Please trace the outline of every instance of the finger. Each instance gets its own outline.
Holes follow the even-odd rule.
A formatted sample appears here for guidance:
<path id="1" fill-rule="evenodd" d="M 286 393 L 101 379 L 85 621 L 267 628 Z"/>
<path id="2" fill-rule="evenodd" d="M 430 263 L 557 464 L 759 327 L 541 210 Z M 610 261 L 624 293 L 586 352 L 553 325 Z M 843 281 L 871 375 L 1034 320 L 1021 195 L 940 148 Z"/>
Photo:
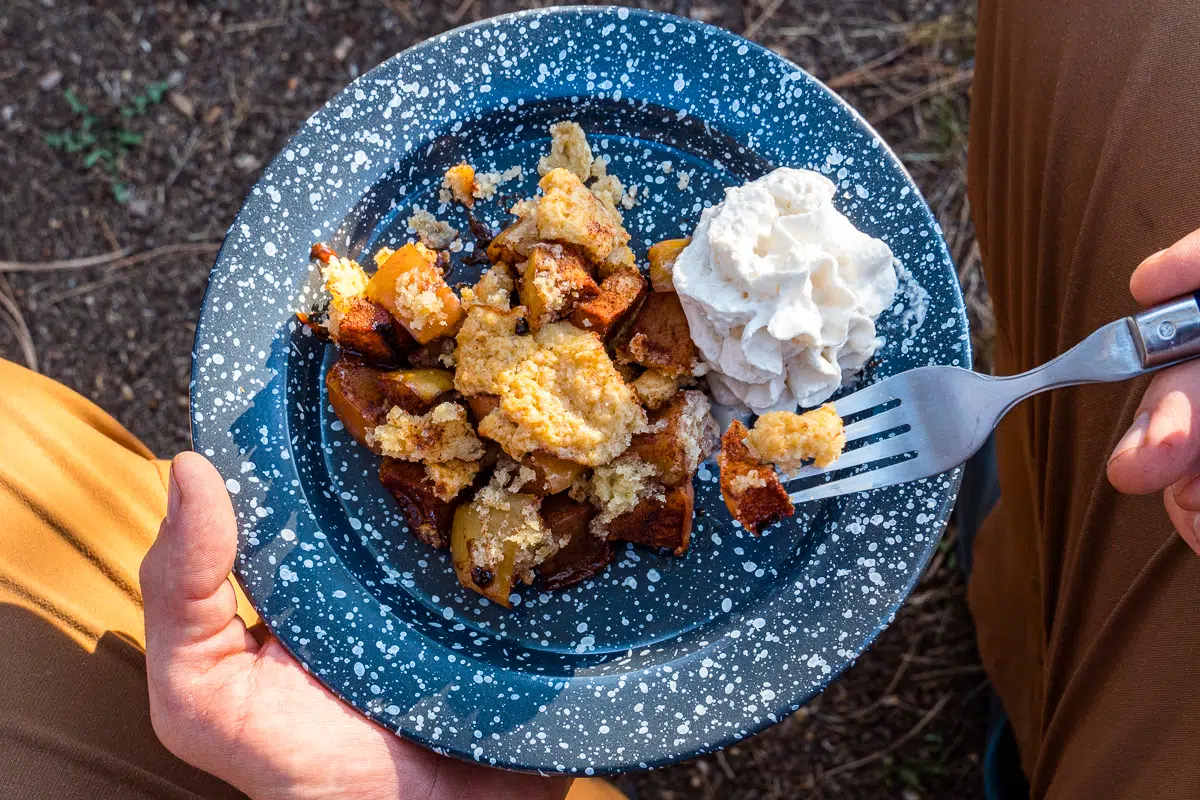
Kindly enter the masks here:
<path id="1" fill-rule="evenodd" d="M 1155 377 L 1145 393 L 1132 425 L 1115 448 L 1107 467 L 1108 478 L 1115 488 L 1125 493 L 1140 494 L 1162 490 L 1194 472 L 1200 455 L 1200 363 L 1189 363 L 1164 371 Z"/>
<path id="2" fill-rule="evenodd" d="M 1130 280 L 1130 290 L 1136 300 L 1144 306 L 1154 305 L 1200 289 L 1200 231 L 1195 231 L 1164 250 L 1150 256 L 1135 269 Z"/>
<path id="3" fill-rule="evenodd" d="M 237 527 L 231 503 L 220 475 L 206 459 L 196 453 L 183 453 L 173 461 L 169 481 L 168 513 L 160 527 L 159 534 L 142 564 L 141 575 L 149 647 L 151 638 L 168 645 L 187 645 L 205 641 L 227 630 L 235 620 L 237 602 L 234 590 L 228 579 L 236 554 Z M 233 636 L 234 644 L 245 637 Z"/>
<path id="4" fill-rule="evenodd" d="M 1193 511 L 1182 508 L 1176 503 L 1174 493 L 1168 489 L 1164 494 L 1164 505 L 1175 529 L 1193 550 L 1200 555 L 1200 532 L 1196 529 L 1200 523 L 1200 515 Z"/>

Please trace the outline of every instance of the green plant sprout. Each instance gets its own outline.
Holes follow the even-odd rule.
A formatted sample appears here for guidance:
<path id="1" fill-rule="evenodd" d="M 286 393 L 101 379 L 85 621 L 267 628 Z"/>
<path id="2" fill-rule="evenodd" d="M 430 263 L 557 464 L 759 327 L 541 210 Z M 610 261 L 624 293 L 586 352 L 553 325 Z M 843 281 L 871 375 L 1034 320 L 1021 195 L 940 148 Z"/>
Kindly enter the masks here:
<path id="1" fill-rule="evenodd" d="M 98 167 L 109 177 L 113 198 L 122 205 L 129 200 L 129 188 L 120 178 L 125 155 L 132 149 L 144 143 L 144 134 L 132 131 L 127 126 L 128 122 L 145 114 L 149 108 L 162 102 L 169 85 L 163 80 L 147 84 L 142 93 L 132 97 L 128 103 L 107 114 L 97 116 L 70 88 L 63 92 L 64 101 L 79 120 L 75 126 L 45 134 L 45 141 L 50 147 L 78 157 L 80 165 L 85 169 Z"/>

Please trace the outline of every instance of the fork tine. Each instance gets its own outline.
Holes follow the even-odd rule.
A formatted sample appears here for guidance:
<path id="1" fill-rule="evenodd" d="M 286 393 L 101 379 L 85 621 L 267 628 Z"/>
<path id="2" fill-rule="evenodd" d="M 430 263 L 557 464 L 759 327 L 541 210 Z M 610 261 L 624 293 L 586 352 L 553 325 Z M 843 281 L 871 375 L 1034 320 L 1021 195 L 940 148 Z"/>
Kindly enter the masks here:
<path id="1" fill-rule="evenodd" d="M 860 492 L 906 482 L 930 476 L 922 473 L 921 469 L 914 464 L 918 459 L 911 460 L 841 479 L 832 481 L 794 492 L 790 496 L 793 503 L 800 504 L 833 497 Z"/>
<path id="2" fill-rule="evenodd" d="M 867 445 L 846 453 L 829 467 L 823 468 L 812 466 L 804 467 L 789 476 L 780 476 L 785 483 L 802 478 L 828 473 L 832 470 L 840 470 L 859 466 L 915 451 L 918 445 L 910 431 L 899 435 Z"/>
<path id="3" fill-rule="evenodd" d="M 893 399 L 897 396 L 893 388 L 892 378 L 885 380 L 867 387 L 834 401 L 834 405 L 838 415 L 844 417 L 864 411 Z"/>
<path id="4" fill-rule="evenodd" d="M 902 404 L 844 427 L 847 443 L 851 443 L 865 436 L 883 432 L 899 426 L 905 423 L 905 406 Z"/>

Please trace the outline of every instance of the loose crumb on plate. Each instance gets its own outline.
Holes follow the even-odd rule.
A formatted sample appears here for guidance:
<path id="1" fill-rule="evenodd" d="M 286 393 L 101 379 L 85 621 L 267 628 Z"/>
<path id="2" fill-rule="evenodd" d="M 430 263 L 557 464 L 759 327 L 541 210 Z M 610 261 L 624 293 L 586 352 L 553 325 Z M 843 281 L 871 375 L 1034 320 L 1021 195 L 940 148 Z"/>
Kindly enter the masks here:
<path id="1" fill-rule="evenodd" d="M 415 231 L 422 244 L 433 250 L 444 250 L 450 247 L 453 242 L 459 238 L 459 231 L 447 223 L 438 219 L 431 213 L 423 209 L 416 209 L 407 221 L 409 226 Z"/>

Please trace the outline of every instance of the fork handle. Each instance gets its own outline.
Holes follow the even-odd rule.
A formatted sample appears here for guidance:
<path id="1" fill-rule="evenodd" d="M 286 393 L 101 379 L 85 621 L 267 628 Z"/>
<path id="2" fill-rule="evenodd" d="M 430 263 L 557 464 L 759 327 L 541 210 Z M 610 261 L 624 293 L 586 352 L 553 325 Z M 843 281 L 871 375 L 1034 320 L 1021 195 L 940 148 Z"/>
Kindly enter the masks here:
<path id="1" fill-rule="evenodd" d="M 1133 331 L 1135 344 L 1143 367 L 1148 370 L 1160 368 L 1191 359 L 1200 354 L 1200 292 L 1151 308 L 1129 318 Z"/>
<path id="2" fill-rule="evenodd" d="M 1047 390 L 1076 384 L 1121 381 L 1193 359 L 1200 355 L 1200 293 L 1176 299 L 1106 325 L 1060 356 L 1028 372 L 996 379 L 997 388 L 1008 390 L 999 392 L 1000 416 L 1027 397 Z"/>

